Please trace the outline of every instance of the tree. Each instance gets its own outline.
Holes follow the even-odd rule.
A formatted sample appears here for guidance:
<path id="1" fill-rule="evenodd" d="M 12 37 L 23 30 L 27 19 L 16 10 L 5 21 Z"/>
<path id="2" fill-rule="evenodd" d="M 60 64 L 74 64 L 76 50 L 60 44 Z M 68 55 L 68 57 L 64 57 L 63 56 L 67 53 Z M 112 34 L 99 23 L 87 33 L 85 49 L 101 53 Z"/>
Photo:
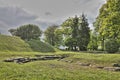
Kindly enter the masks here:
<path id="1" fill-rule="evenodd" d="M 100 38 L 101 37 L 103 49 L 104 49 L 104 43 L 106 42 L 103 42 L 107 39 L 120 39 L 119 37 L 120 35 L 120 7 L 119 9 L 120 1 L 118 0 L 107 0 L 107 1 L 101 8 L 99 12 L 100 12 L 98 17 L 97 18 L 95 24 L 94 22 L 95 28 L 99 34 Z"/>
<path id="2" fill-rule="evenodd" d="M 8 30 L 11 34 L 13 36 L 15 36 L 17 32 L 17 30 L 15 29 L 12 29 Z"/>
<path id="3" fill-rule="evenodd" d="M 87 47 L 89 51 L 90 50 L 97 50 L 98 48 L 98 37 L 96 33 L 97 32 L 92 32 L 91 30 L 90 35 L 90 41 Z"/>
<path id="4" fill-rule="evenodd" d="M 50 26 L 46 29 L 44 33 L 45 37 L 45 41 L 52 45 L 53 46 L 54 46 L 58 47 L 61 43 L 62 38 L 61 31 L 61 30 L 57 28 L 60 26 L 55 25 L 51 25 L 53 26 Z"/>
<path id="5" fill-rule="evenodd" d="M 65 39 L 65 45 L 68 46 L 68 50 L 72 50 L 71 51 L 75 50 L 74 47 L 75 45 L 76 47 L 76 41 L 77 43 L 76 39 L 69 37 Z"/>
<path id="6" fill-rule="evenodd" d="M 58 28 L 57 28 L 54 33 L 55 35 L 55 39 L 56 37 L 55 42 L 55 46 L 58 47 L 65 44 L 63 42 L 63 38 L 62 29 Z"/>
<path id="7" fill-rule="evenodd" d="M 82 51 L 87 50 L 87 46 L 89 42 L 90 38 L 90 33 L 89 35 L 90 30 L 88 26 L 88 23 L 86 18 L 83 13 L 81 17 L 74 16 L 76 17 L 69 18 L 65 21 L 64 21 L 62 25 L 61 25 L 63 29 L 63 34 L 66 36 L 63 36 L 67 39 L 65 39 L 66 41 L 64 42 L 70 43 L 74 43 L 70 45 L 67 45 L 65 46 L 72 47 L 72 50 L 76 51 L 78 46 L 80 48 L 78 49 Z"/>
<path id="8" fill-rule="evenodd" d="M 39 39 L 42 34 L 42 32 L 37 25 L 29 24 L 28 25 L 24 25 L 19 27 L 20 28 L 14 29 L 10 29 L 9 31 L 13 36 L 17 36 L 21 37 L 21 39 L 25 40 L 38 39 Z"/>
<path id="9" fill-rule="evenodd" d="M 78 23 L 79 19 L 76 15 L 74 18 L 70 17 L 65 21 L 63 22 L 61 26 L 62 26 L 63 32 L 65 39 L 64 38 L 65 42 L 64 40 L 66 46 L 68 46 L 69 50 L 72 50 L 77 51 L 77 43 L 78 29 L 78 25 L 79 21 Z"/>
<path id="10" fill-rule="evenodd" d="M 87 49 L 88 44 L 90 40 L 90 30 L 88 26 L 89 26 L 88 22 L 84 14 L 82 14 L 82 16 L 80 18 L 80 25 L 78 29 L 79 35 L 78 36 L 78 40 L 76 41 L 79 41 L 78 44 L 80 50 L 82 51 L 86 51 Z"/>

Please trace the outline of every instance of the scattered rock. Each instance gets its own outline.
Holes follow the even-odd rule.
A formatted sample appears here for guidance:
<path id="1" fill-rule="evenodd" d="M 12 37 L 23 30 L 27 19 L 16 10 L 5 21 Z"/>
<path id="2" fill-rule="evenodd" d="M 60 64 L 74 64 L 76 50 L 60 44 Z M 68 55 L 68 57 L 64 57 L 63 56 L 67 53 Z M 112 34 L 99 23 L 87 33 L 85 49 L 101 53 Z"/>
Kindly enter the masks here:
<path id="1" fill-rule="evenodd" d="M 101 69 L 105 68 L 102 66 L 97 66 L 96 68 Z"/>
<path id="2" fill-rule="evenodd" d="M 84 66 L 90 66 L 92 64 L 88 63 L 79 63 L 79 65 Z"/>
<path id="3" fill-rule="evenodd" d="M 55 55 L 43 55 L 45 56 L 41 55 L 35 55 L 38 57 L 28 58 L 30 57 L 26 58 L 22 57 L 16 58 L 12 58 L 4 60 L 4 62 L 10 62 L 21 63 L 25 63 L 33 61 L 44 60 L 49 60 L 60 59 L 65 58 L 65 57 L 58 55 L 59 56 Z"/>
<path id="4" fill-rule="evenodd" d="M 116 67 L 115 70 L 116 71 L 120 71 L 120 67 Z"/>
<path id="5" fill-rule="evenodd" d="M 73 61 L 74 60 L 70 60 L 62 59 L 58 59 L 58 61 L 64 61 L 62 62 L 72 63 Z"/>
<path id="6" fill-rule="evenodd" d="M 4 62 L 14 62 L 14 60 L 12 59 L 8 59 L 4 60 Z"/>
<path id="7" fill-rule="evenodd" d="M 112 71 L 120 71 L 120 67 L 104 67 L 103 69 L 105 70 Z"/>
<path id="8" fill-rule="evenodd" d="M 116 63 L 115 64 L 114 62 L 113 67 L 120 67 L 120 64 Z"/>

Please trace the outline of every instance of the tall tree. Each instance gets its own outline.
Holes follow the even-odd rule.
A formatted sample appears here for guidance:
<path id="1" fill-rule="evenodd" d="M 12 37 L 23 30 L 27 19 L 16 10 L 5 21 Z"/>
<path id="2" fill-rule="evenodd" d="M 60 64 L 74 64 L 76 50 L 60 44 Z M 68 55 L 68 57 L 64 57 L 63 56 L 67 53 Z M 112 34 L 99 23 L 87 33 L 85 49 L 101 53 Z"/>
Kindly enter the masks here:
<path id="1" fill-rule="evenodd" d="M 109 39 L 120 39 L 119 37 L 120 35 L 120 1 L 118 0 L 107 0 L 107 1 L 101 8 L 99 12 L 100 12 L 98 17 L 97 18 L 95 23 L 94 24 L 97 31 L 101 37 L 103 48 L 104 46 L 104 40 Z"/>
<path id="2" fill-rule="evenodd" d="M 65 45 L 69 47 L 68 49 L 76 51 L 77 49 L 77 43 L 78 29 L 78 25 L 79 21 L 78 23 L 79 19 L 76 15 L 75 17 L 70 17 L 65 21 L 63 22 L 61 26 L 62 26 L 63 32 L 65 39 Z"/>
<path id="3" fill-rule="evenodd" d="M 38 39 L 39 39 L 42 34 L 42 32 L 37 25 L 29 24 L 28 25 L 24 25 L 19 27 L 20 28 L 14 29 L 10 29 L 9 32 L 14 36 L 18 36 L 22 38 L 24 40 Z"/>
<path id="4" fill-rule="evenodd" d="M 80 25 L 78 29 L 79 33 L 78 38 L 78 45 L 80 50 L 82 51 L 86 51 L 87 49 L 88 44 L 90 40 L 90 32 L 89 25 L 87 19 L 83 13 L 82 16 L 80 18 Z"/>
<path id="5" fill-rule="evenodd" d="M 64 30 L 63 31 L 65 32 L 63 32 L 65 35 L 65 39 L 66 37 L 65 42 L 69 48 L 69 49 L 73 50 L 77 50 L 77 47 L 79 47 L 79 50 L 83 50 L 81 51 L 86 50 L 87 50 L 87 46 L 89 42 L 90 34 L 89 33 L 90 31 L 88 26 L 88 22 L 85 16 L 84 15 L 83 13 L 81 17 L 74 16 L 76 17 L 70 18 L 69 18 L 64 22 L 63 23 L 62 25 L 61 25 Z M 68 43 L 70 43 L 69 47 L 68 44 Z"/>

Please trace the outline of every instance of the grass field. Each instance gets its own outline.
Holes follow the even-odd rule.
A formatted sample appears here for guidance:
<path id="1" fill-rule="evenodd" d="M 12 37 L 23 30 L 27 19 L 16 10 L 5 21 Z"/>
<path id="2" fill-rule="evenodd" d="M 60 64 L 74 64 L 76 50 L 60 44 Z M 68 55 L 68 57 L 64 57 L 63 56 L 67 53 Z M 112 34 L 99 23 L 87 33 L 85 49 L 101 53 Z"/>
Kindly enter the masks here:
<path id="1" fill-rule="evenodd" d="M 76 63 L 80 62 L 85 63 L 90 63 L 91 65 L 104 66 L 108 66 L 108 67 L 112 66 L 113 63 L 120 63 L 120 54 L 92 54 L 88 53 L 74 52 L 66 52 L 48 53 L 30 52 L 0 52 L 0 80 L 120 80 L 120 72 L 109 71 L 95 68 L 83 66 L 81 66 L 78 64 Z M 58 54 L 67 54 L 70 56 L 61 61 L 55 60 L 45 60 L 31 62 L 23 64 L 12 63 L 4 62 L 2 61 L 9 58 L 18 57 L 33 57 L 37 54 L 45 55 Z M 72 61 L 71 63 L 65 61 L 73 60 Z"/>

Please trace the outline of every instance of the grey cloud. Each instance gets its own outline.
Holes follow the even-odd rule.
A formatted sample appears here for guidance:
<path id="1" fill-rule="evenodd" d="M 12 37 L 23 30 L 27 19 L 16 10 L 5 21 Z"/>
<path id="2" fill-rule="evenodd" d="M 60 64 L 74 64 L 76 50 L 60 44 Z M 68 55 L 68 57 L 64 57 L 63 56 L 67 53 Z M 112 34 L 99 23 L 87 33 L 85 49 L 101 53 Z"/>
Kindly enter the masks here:
<path id="1" fill-rule="evenodd" d="M 8 30 L 12 28 L 16 28 L 21 25 L 26 24 L 30 24 L 31 23 L 43 26 L 47 26 L 48 24 L 44 22 L 36 21 L 36 20 L 38 17 L 29 13 L 25 10 L 21 8 L 17 7 L 12 7 L 8 6 L 10 7 L 0 7 L 0 33 L 5 34 L 9 34 Z M 44 27 L 43 28 L 44 30 Z"/>
<path id="2" fill-rule="evenodd" d="M 51 16 L 53 14 L 50 12 L 45 12 L 46 17 L 47 16 Z"/>
<path id="3" fill-rule="evenodd" d="M 0 21 L 7 25 L 8 25 L 9 28 L 12 28 L 20 25 L 25 24 L 31 23 L 36 24 L 42 29 L 44 30 L 50 25 L 55 24 L 59 24 L 67 18 L 72 16 L 76 15 L 80 16 L 83 12 L 86 14 L 90 24 L 94 21 L 98 14 L 98 11 L 101 6 L 105 1 L 106 0 L 0 0 L 0 2 L 4 3 L 4 6 L 22 6 L 22 8 L 20 7 L 0 7 Z M 29 11 L 36 15 L 33 15 L 31 14 L 27 11 Z M 0 26 L 0 30 L 2 29 Z M 38 19 L 40 20 L 37 20 Z"/>
<path id="4" fill-rule="evenodd" d="M 37 17 L 28 13 L 24 10 L 22 8 L 16 7 L 0 7 L 0 20 L 6 24 L 11 26 L 15 26 L 23 23 L 26 22 L 36 19 Z"/>
<path id="5" fill-rule="evenodd" d="M 89 13 L 91 12 L 96 15 L 97 13 L 96 8 L 96 6 L 98 11 L 98 7 L 103 4 L 105 0 L 23 0 L 25 1 L 21 0 L 6 0 L 6 4 L 7 3 L 11 5 L 13 5 L 22 6 L 28 10 L 33 12 L 37 14 L 41 19 L 52 20 L 50 21 L 55 21 L 59 19 L 75 15 L 75 14 L 79 14 L 80 16 L 80 13 L 85 12 L 85 13 L 89 12 Z M 48 12 L 53 13 L 55 14 L 53 16 L 49 16 L 49 17 L 45 15 L 46 11 L 50 11 Z M 29 5 L 28 3 L 29 1 Z M 94 11 L 96 12 L 93 12 Z"/>
<path id="6" fill-rule="evenodd" d="M 9 34 L 7 30 L 9 29 L 9 26 L 3 22 L 1 20 L 0 23 L 0 33 L 5 34 Z"/>

